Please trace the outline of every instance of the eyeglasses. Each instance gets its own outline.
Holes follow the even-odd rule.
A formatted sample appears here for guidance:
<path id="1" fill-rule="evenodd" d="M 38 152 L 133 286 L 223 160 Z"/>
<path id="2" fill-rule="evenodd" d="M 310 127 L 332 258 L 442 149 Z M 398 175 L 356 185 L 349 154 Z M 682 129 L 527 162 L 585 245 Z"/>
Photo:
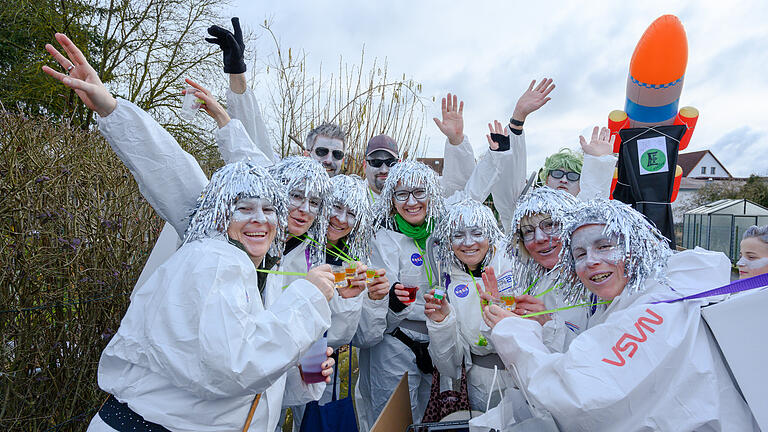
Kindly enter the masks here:
<path id="1" fill-rule="evenodd" d="M 538 226 L 544 234 L 551 235 L 557 231 L 559 227 L 558 223 L 553 222 L 551 218 L 546 218 L 539 222 Z M 521 225 L 519 232 L 524 241 L 529 242 L 535 238 L 535 232 L 536 226 L 532 225 Z"/>
<path id="2" fill-rule="evenodd" d="M 398 161 L 398 160 L 394 158 L 389 158 L 391 159 L 366 159 L 366 162 L 371 166 L 375 168 L 379 168 L 384 164 L 385 164 L 389 167 L 391 167 L 395 165 Z"/>
<path id="3" fill-rule="evenodd" d="M 313 149 L 315 153 L 318 157 L 325 157 L 329 152 L 331 150 L 325 147 L 317 147 Z M 345 154 L 342 150 L 333 150 L 332 155 L 335 160 L 341 160 L 344 158 Z"/>
<path id="4" fill-rule="evenodd" d="M 580 173 L 572 172 L 568 172 L 558 169 L 554 170 L 550 170 L 549 175 L 556 179 L 561 179 L 565 175 L 568 181 L 578 181 L 580 178 Z"/>
<path id="5" fill-rule="evenodd" d="M 296 209 L 300 208 L 306 201 L 308 204 L 308 208 L 310 213 L 317 215 L 322 202 L 320 198 L 312 197 L 307 198 L 303 193 L 297 192 L 290 192 L 289 195 L 289 201 L 288 206 L 290 210 Z"/>
<path id="6" fill-rule="evenodd" d="M 422 200 L 426 198 L 427 194 L 426 189 L 416 189 L 411 191 L 407 190 L 398 190 L 394 192 L 394 197 L 397 201 L 404 202 L 408 200 L 410 195 L 413 195 L 414 199 L 418 200 Z"/>

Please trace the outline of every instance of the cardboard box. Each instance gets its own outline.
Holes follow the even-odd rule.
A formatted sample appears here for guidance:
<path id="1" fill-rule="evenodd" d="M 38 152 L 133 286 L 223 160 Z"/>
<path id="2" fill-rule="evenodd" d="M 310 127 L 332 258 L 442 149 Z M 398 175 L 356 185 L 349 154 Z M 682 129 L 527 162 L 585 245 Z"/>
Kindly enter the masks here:
<path id="1" fill-rule="evenodd" d="M 407 371 L 402 378 L 376 421 L 369 432 L 405 432 L 413 422 L 412 417 Z"/>
<path id="2" fill-rule="evenodd" d="M 768 347 L 765 343 L 764 333 L 768 325 L 768 289 L 765 288 L 734 296 L 723 302 L 702 308 L 702 315 L 711 329 L 730 368 L 761 430 L 768 431 L 768 373 L 765 366 L 765 359 L 768 355 Z"/>

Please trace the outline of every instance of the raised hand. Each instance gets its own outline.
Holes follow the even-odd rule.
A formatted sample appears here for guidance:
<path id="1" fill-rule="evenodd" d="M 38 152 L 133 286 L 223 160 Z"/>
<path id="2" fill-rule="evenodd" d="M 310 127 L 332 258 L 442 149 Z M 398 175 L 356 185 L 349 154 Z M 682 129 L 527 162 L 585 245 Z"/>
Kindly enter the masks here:
<path id="1" fill-rule="evenodd" d="M 515 308 L 514 313 L 518 315 L 526 315 L 530 313 L 540 312 L 545 310 L 544 302 L 540 299 L 530 295 L 515 296 Z M 551 314 L 543 314 L 526 318 L 528 319 L 536 321 L 543 325 L 548 321 L 551 320 Z"/>
<path id="2" fill-rule="evenodd" d="M 491 297 L 497 299 L 499 298 L 498 283 L 497 279 L 495 275 L 495 271 L 492 266 L 488 266 L 482 274 L 482 280 L 485 287 L 485 292 L 490 293 Z M 477 288 L 480 292 L 481 288 L 478 283 Z"/>
<path id="3" fill-rule="evenodd" d="M 217 45 L 223 50 L 224 72 L 231 74 L 243 74 L 246 70 L 246 66 L 244 60 L 245 46 L 241 29 L 238 18 L 234 16 L 231 20 L 234 33 L 216 25 L 212 26 L 207 29 L 212 38 L 205 38 L 206 41 Z"/>
<path id="4" fill-rule="evenodd" d="M 493 126 L 490 122 L 488 125 L 490 133 L 486 135 L 489 145 L 490 149 L 496 151 L 500 150 L 504 151 L 509 149 L 510 145 L 509 134 L 500 122 L 496 120 L 494 120 Z"/>
<path id="5" fill-rule="evenodd" d="M 67 36 L 56 32 L 55 38 L 67 54 L 68 58 L 63 55 L 50 44 L 45 45 L 46 50 L 64 69 L 66 73 L 59 72 L 47 66 L 43 66 L 42 70 L 47 74 L 60 81 L 66 86 L 72 89 L 88 108 L 96 112 L 102 117 L 109 115 L 117 105 L 117 101 L 107 90 L 99 78 L 97 73 L 90 65 L 83 54 Z"/>
<path id="6" fill-rule="evenodd" d="M 201 106 L 209 116 L 210 116 L 216 121 L 219 128 L 226 126 L 229 122 L 230 118 L 228 114 L 221 104 L 212 96 L 210 91 L 194 81 L 188 78 L 184 81 L 196 89 L 195 96 L 202 100 L 204 102 Z M 186 89 L 181 92 L 186 94 Z"/>
<path id="7" fill-rule="evenodd" d="M 444 299 L 437 299 L 433 296 L 435 291 L 433 288 L 430 292 L 424 295 L 425 303 L 425 315 L 434 322 L 442 322 L 450 313 L 450 307 L 448 302 Z"/>
<path id="8" fill-rule="evenodd" d="M 584 136 L 579 135 L 580 144 L 585 154 L 587 154 L 598 157 L 612 153 L 616 136 L 611 134 L 609 129 L 604 126 L 601 130 L 598 126 L 594 126 L 590 142 L 588 144 Z"/>
<path id="9" fill-rule="evenodd" d="M 368 295 L 371 300 L 380 300 L 386 297 L 388 293 L 390 288 L 390 284 L 386 275 L 386 269 L 376 269 L 376 275 L 373 283 L 368 286 Z"/>
<path id="10" fill-rule="evenodd" d="M 524 121 L 528 115 L 540 108 L 550 100 L 548 96 L 555 87 L 551 78 L 544 78 L 536 86 L 536 80 L 532 81 L 528 88 L 518 100 L 512 117 L 516 120 Z"/>
<path id="11" fill-rule="evenodd" d="M 483 318 L 488 327 L 492 329 L 503 319 L 509 317 L 516 317 L 516 314 L 500 307 L 496 305 L 489 305 L 483 307 Z"/>
<path id="12" fill-rule="evenodd" d="M 463 128 L 463 111 L 464 101 L 458 101 L 457 96 L 448 93 L 446 97 L 442 99 L 442 122 L 435 117 L 433 120 L 442 133 L 448 138 L 451 145 L 458 146 L 463 140 L 464 135 Z"/>

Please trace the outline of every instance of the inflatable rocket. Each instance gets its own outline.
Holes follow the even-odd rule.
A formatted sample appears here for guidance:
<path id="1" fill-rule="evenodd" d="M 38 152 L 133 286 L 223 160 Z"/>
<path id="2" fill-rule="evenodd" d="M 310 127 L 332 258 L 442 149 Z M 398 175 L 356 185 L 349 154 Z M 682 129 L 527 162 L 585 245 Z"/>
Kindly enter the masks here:
<path id="1" fill-rule="evenodd" d="M 619 153 L 621 142 L 619 131 L 624 129 L 668 125 L 683 125 L 687 128 L 679 143 L 679 150 L 684 150 L 688 145 L 699 115 L 697 108 L 686 106 L 678 110 L 679 102 L 687 64 L 688 53 L 687 38 L 682 24 L 678 18 L 672 15 L 663 15 L 654 21 L 646 30 L 640 39 L 631 58 L 626 90 L 625 110 L 615 110 L 610 113 L 608 119 L 608 127 L 615 138 L 614 153 Z M 675 183 L 670 203 L 674 201 L 677 195 L 682 173 L 679 165 L 676 169 Z M 616 180 L 614 176 L 613 192 Z"/>

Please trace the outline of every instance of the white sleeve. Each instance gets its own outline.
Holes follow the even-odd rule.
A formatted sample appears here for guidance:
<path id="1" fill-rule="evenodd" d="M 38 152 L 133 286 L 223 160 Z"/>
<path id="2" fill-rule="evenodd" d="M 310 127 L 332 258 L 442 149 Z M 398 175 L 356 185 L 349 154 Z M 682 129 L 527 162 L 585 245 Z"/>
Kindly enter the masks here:
<path id="1" fill-rule="evenodd" d="M 387 327 L 388 301 L 388 297 L 378 300 L 373 300 L 368 297 L 367 290 L 360 295 L 363 297 L 361 314 L 357 330 L 351 342 L 354 346 L 361 348 L 369 348 L 377 344 L 382 340 Z"/>
<path id="2" fill-rule="evenodd" d="M 334 350 L 350 342 L 357 329 L 361 317 L 362 299 L 363 293 L 353 298 L 343 298 L 336 292 L 329 303 L 331 311 L 331 325 L 327 333 L 328 343 Z"/>
<path id="3" fill-rule="evenodd" d="M 494 206 L 498 212 L 505 232 L 509 232 L 517 201 L 525 186 L 527 165 L 527 154 L 524 131 L 519 135 L 510 132 L 507 126 L 510 140 L 510 149 L 503 152 L 488 151 L 496 159 L 495 164 L 496 168 L 491 171 L 497 176 L 490 184 L 491 192 L 493 198 Z"/>
<path id="4" fill-rule="evenodd" d="M 449 197 L 455 193 L 464 189 L 476 165 L 474 152 L 467 136 L 465 135 L 462 142 L 456 146 L 452 145 L 446 137 L 444 152 L 444 164 L 442 174 L 440 178 L 443 196 Z"/>
<path id="5" fill-rule="evenodd" d="M 271 159 L 273 163 L 280 159 L 273 151 L 267 128 L 260 110 L 258 102 L 252 88 L 247 88 L 243 94 L 238 94 L 228 89 L 226 94 L 227 100 L 227 111 L 232 119 L 236 119 L 240 121 L 258 150 L 264 155 Z"/>
<path id="6" fill-rule="evenodd" d="M 402 252 L 396 241 L 388 234 L 386 230 L 382 229 L 376 235 L 373 244 L 371 261 L 373 266 L 378 269 L 382 268 L 386 270 L 386 274 L 389 279 L 391 286 L 400 281 L 400 266 L 399 257 Z M 387 323 L 386 330 L 390 331 L 399 326 L 400 322 L 405 319 L 410 312 L 414 302 L 406 306 L 401 312 L 394 312 L 387 305 Z M 386 298 L 389 302 L 389 293 Z"/>
<path id="7" fill-rule="evenodd" d="M 601 198 L 608 199 L 610 195 L 610 188 L 616 164 L 617 158 L 611 154 L 596 157 L 585 153 L 580 180 L 580 191 L 577 197 L 580 201 L 587 201 L 593 199 Z"/>
<path id="8" fill-rule="evenodd" d="M 326 383 L 322 382 L 313 384 L 308 384 L 303 381 L 298 367 L 292 366 L 286 373 L 286 380 L 282 403 L 282 407 L 285 408 L 296 406 L 300 406 L 310 402 L 318 400 L 321 398 L 326 387 Z"/>
<path id="9" fill-rule="evenodd" d="M 214 392 L 233 396 L 263 392 L 298 362 L 299 358 L 330 326 L 331 312 L 325 297 L 306 280 L 300 279 L 290 284 L 268 309 L 255 313 L 247 313 L 248 304 L 243 301 L 243 279 L 240 275 L 230 279 L 225 271 L 216 276 L 219 288 L 209 294 L 205 301 L 200 318 L 200 334 L 201 360 L 203 376 L 199 378 L 200 384 Z"/>
<path id="10" fill-rule="evenodd" d="M 273 165 L 272 154 L 265 155 L 253 142 L 249 136 L 240 120 L 235 119 L 231 119 L 229 123 L 223 127 L 216 130 L 214 136 L 221 155 L 225 163 L 229 163 L 246 160 L 249 160 L 262 167 L 268 167 Z"/>
<path id="11" fill-rule="evenodd" d="M 148 114 L 132 103 L 119 98 L 115 110 L 106 117 L 96 117 L 99 129 L 117 155 L 130 171 L 138 184 L 140 191 L 160 217 L 172 224 L 179 237 L 183 237 L 188 221 L 188 214 L 195 207 L 197 199 L 207 183 L 208 179 L 193 156 L 182 149 L 173 137 Z"/>
<path id="12" fill-rule="evenodd" d="M 427 318 L 426 322 L 429 335 L 429 341 L 428 350 L 434 365 L 442 375 L 457 379 L 461 377 L 461 367 L 463 356 L 462 344 L 459 344 L 458 325 L 455 311 L 451 310 L 449 314 L 443 321 L 439 323 Z"/>

